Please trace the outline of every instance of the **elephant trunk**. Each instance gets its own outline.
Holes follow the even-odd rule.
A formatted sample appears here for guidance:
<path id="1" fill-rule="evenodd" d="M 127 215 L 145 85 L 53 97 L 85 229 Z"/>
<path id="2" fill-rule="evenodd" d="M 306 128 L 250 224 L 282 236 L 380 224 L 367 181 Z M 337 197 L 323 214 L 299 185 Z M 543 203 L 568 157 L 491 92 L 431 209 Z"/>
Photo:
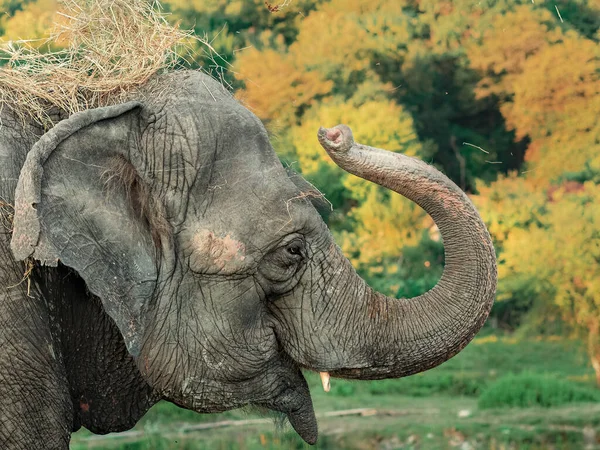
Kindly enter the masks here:
<path id="1" fill-rule="evenodd" d="M 433 218 L 441 233 L 445 248 L 445 267 L 441 279 L 434 288 L 422 295 L 411 299 L 391 298 L 374 291 L 356 274 L 347 260 L 339 281 L 349 282 L 348 271 L 353 272 L 354 283 L 351 290 L 355 295 L 346 306 L 355 311 L 353 329 L 360 330 L 363 355 L 349 355 L 344 367 L 332 368 L 330 375 L 345 378 L 376 379 L 406 376 L 432 368 L 446 361 L 466 346 L 484 324 L 494 301 L 497 275 L 495 252 L 488 232 L 476 209 L 466 195 L 450 180 L 433 167 L 419 160 L 399 154 L 354 143 L 351 130 L 344 124 L 330 129 L 320 128 L 318 136 L 321 144 L 336 163 L 348 172 L 392 190 L 417 203 Z"/>

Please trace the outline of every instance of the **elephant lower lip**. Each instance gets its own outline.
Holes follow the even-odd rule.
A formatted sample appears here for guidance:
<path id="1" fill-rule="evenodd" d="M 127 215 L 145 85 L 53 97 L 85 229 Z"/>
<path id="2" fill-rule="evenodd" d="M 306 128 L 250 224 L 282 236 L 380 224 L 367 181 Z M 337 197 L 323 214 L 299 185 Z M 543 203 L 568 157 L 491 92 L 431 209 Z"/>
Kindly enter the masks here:
<path id="1" fill-rule="evenodd" d="M 297 411 L 288 413 L 286 414 L 290 423 L 294 429 L 303 440 L 310 445 L 314 445 L 318 438 L 318 428 L 315 414 L 312 410 L 312 404 L 310 409 L 310 411 L 302 409 Z"/>
<path id="2" fill-rule="evenodd" d="M 316 443 L 318 436 L 318 425 L 311 398 L 305 380 L 303 384 L 291 389 L 279 398 L 275 399 L 275 405 L 268 405 L 271 409 L 282 412 L 286 415 L 291 426 L 305 442 L 311 445 Z"/>
<path id="3" fill-rule="evenodd" d="M 312 445 L 316 443 L 318 436 L 318 429 L 317 422 L 308 385 L 301 371 L 296 367 L 290 372 L 279 374 L 276 379 L 280 389 L 276 395 L 268 401 L 263 403 L 259 403 L 259 405 L 285 414 L 293 428 L 304 441 Z"/>

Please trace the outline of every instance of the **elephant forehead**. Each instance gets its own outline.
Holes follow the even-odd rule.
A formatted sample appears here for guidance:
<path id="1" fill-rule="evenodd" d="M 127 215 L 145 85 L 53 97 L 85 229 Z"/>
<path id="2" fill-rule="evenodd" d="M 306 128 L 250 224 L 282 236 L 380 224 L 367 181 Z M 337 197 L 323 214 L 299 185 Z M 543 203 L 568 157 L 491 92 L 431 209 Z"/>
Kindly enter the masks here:
<path id="1" fill-rule="evenodd" d="M 204 228 L 188 230 L 183 234 L 188 242 L 187 245 L 190 267 L 194 271 L 199 273 L 214 274 L 218 273 L 223 274 L 229 274 L 242 271 L 249 263 L 246 252 L 246 245 L 242 242 L 234 237 L 232 233 L 217 232 Z"/>

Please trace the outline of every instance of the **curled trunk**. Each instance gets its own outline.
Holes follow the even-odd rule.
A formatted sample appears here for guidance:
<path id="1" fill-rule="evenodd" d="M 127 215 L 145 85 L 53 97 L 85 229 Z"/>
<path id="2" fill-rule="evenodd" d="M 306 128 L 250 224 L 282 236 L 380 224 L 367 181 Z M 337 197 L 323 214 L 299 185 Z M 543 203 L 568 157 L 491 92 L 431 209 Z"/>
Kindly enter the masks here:
<path id="1" fill-rule="evenodd" d="M 320 143 L 339 166 L 348 172 L 392 190 L 417 203 L 433 218 L 441 233 L 445 248 L 445 267 L 443 275 L 435 287 L 421 296 L 410 299 L 397 299 L 388 297 L 374 291 L 355 274 L 348 276 L 348 271 L 355 272 L 347 261 L 338 281 L 344 283 L 353 278 L 352 291 L 356 293 L 347 306 L 358 312 L 359 322 L 353 324 L 361 333 L 361 342 L 368 351 L 368 356 L 353 354 L 353 349 L 346 349 L 344 367 L 332 367 L 331 375 L 346 378 L 373 379 L 405 376 L 426 370 L 442 363 L 463 349 L 484 324 L 494 301 L 497 275 L 495 253 L 488 231 L 471 201 L 453 182 L 433 167 L 419 160 L 400 154 L 361 145 L 354 142 L 351 131 L 347 126 L 340 125 L 331 129 L 320 128 L 319 133 Z"/>

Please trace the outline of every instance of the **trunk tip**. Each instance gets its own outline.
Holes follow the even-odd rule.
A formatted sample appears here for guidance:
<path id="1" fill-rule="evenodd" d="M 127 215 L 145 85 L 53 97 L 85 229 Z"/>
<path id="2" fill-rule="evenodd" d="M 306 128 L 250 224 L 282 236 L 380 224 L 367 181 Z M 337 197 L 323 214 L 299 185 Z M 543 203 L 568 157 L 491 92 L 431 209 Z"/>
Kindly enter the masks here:
<path id="1" fill-rule="evenodd" d="M 348 152 L 354 143 L 353 135 L 351 129 L 346 125 L 341 124 L 331 128 L 320 127 L 318 133 L 318 138 L 320 143 L 327 152 Z"/>

